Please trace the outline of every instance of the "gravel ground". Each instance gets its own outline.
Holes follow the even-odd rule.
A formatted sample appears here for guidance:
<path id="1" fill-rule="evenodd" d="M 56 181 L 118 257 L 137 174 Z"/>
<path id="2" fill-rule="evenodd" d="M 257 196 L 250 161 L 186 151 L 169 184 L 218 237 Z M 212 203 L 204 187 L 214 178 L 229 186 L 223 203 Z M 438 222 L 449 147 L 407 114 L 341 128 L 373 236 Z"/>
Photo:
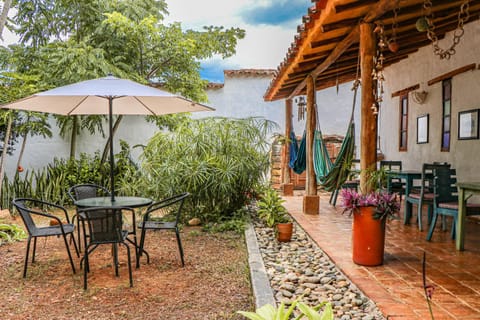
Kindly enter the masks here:
<path id="1" fill-rule="evenodd" d="M 298 298 L 309 305 L 313 306 L 325 301 L 330 301 L 334 309 L 335 319 L 347 320 L 356 319 L 366 320 L 375 319 L 386 319 L 373 302 L 360 291 L 335 265 L 330 259 L 298 225 L 294 226 L 295 231 L 291 242 L 281 243 L 276 240 L 273 229 L 265 227 L 259 223 L 255 223 L 255 230 L 258 242 L 265 266 L 275 298 L 279 305 L 282 301 L 287 305 Z"/>

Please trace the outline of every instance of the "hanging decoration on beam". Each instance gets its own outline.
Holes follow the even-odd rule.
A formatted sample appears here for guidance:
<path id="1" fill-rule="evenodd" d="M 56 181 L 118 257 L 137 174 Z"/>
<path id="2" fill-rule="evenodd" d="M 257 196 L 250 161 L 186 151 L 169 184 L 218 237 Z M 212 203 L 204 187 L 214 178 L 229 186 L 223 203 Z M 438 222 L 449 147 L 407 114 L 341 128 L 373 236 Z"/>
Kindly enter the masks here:
<path id="1" fill-rule="evenodd" d="M 434 15 L 432 11 L 432 0 L 424 0 L 422 11 L 426 13 L 416 21 L 416 27 L 419 32 L 427 32 L 427 37 L 432 43 L 434 54 L 440 57 L 440 59 L 450 59 L 456 52 L 455 48 L 460 42 L 464 34 L 464 24 L 468 21 L 470 16 L 469 9 L 469 0 L 464 0 L 460 7 L 458 15 L 458 24 L 456 29 L 454 30 L 452 43 L 450 47 L 446 49 L 442 49 L 439 45 L 439 39 L 435 32 Z"/>
<path id="2" fill-rule="evenodd" d="M 400 10 L 400 2 L 401 1 L 397 0 L 393 11 L 392 32 L 391 38 L 388 41 L 388 48 L 392 53 L 396 53 L 399 49 L 400 48 L 399 44 L 397 40 L 398 18 L 398 14 Z"/>
<path id="3" fill-rule="evenodd" d="M 297 117 L 298 115 L 298 121 L 300 121 L 305 119 L 306 109 L 306 105 L 305 98 L 302 96 L 295 98 L 295 103 L 297 104 L 298 108 Z"/>
<path id="4" fill-rule="evenodd" d="M 376 54 L 373 59 L 374 65 L 372 70 L 373 88 L 373 93 L 375 100 L 371 107 L 373 113 L 376 117 L 378 114 L 379 108 L 383 99 L 384 89 L 383 84 L 385 80 L 383 70 L 383 65 L 385 58 L 383 53 L 388 46 L 383 23 L 377 20 L 374 32 L 377 36 L 378 40 Z"/>

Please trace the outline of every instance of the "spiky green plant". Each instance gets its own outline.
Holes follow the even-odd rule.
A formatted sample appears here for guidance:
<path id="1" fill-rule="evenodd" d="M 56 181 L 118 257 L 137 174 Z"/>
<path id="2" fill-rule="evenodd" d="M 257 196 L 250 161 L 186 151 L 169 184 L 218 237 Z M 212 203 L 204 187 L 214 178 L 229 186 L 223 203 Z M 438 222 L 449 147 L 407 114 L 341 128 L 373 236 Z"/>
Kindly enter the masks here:
<path id="1" fill-rule="evenodd" d="M 180 125 L 172 132 L 161 132 L 155 135 L 144 149 L 142 167 L 144 174 L 143 179 L 138 179 L 136 184 L 130 184 L 129 188 L 133 190 L 142 190 L 152 198 L 157 199 L 181 192 L 188 191 L 192 195 L 189 200 L 185 211 L 205 222 L 217 221 L 241 208 L 247 201 L 255 185 L 264 179 L 269 163 L 268 151 L 269 147 L 269 134 L 276 124 L 262 118 L 233 119 L 221 118 L 205 118 L 203 119 L 186 121 Z"/>

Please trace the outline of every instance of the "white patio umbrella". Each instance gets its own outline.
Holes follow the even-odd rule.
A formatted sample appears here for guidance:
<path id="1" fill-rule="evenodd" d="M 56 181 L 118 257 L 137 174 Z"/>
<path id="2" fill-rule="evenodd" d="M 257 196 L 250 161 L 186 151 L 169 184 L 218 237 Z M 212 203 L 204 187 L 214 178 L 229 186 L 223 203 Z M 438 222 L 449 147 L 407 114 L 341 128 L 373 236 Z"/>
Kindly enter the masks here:
<path id="1" fill-rule="evenodd" d="M 183 97 L 165 91 L 124 79 L 120 79 L 112 76 L 102 78 L 84 81 L 35 94 L 14 102 L 0 106 L 4 108 L 43 112 L 64 115 L 109 115 L 110 163 L 110 176 L 113 202 L 115 196 L 114 179 L 113 134 L 113 115 L 161 115 L 186 112 L 211 111 L 215 109 L 193 102 Z"/>

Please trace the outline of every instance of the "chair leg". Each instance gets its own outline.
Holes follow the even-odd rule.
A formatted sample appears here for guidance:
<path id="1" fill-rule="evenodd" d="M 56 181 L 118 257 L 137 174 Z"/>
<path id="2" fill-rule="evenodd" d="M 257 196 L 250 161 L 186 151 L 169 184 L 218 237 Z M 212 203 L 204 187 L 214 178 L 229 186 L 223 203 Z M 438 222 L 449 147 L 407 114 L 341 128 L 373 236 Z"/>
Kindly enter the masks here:
<path id="1" fill-rule="evenodd" d="M 140 257 L 144 254 L 146 255 L 147 259 L 147 264 L 151 263 L 150 262 L 150 260 L 148 252 L 144 250 L 144 245 L 146 233 L 146 229 L 144 228 L 142 228 L 141 234 L 140 243 L 137 249 L 138 250 L 138 254 L 136 257 L 136 268 L 139 268 L 140 266 Z"/>
<path id="2" fill-rule="evenodd" d="M 80 252 L 79 250 L 80 242 L 77 244 L 79 245 L 77 245 L 74 235 L 74 233 L 72 233 L 70 234 L 71 240 L 71 242 L 73 242 L 75 250 L 77 257 L 80 257 Z"/>
<path id="3" fill-rule="evenodd" d="M 335 189 L 333 195 L 332 193 L 333 197 L 333 200 L 331 204 L 335 207 L 336 205 L 337 200 L 339 191 L 338 189 Z"/>
<path id="4" fill-rule="evenodd" d="M 64 241 L 67 251 L 69 258 L 73 273 L 75 274 L 76 272 L 74 264 L 71 253 L 69 247 L 66 235 L 64 233 L 63 236 Z M 75 247 L 76 249 L 76 244 Z M 78 252 L 77 253 L 78 255 Z"/>
<path id="5" fill-rule="evenodd" d="M 23 278 L 26 278 L 28 263 L 29 253 L 31 242 L 31 236 L 29 235 L 28 237 L 27 244 L 25 260 L 24 265 Z"/>
<path id="6" fill-rule="evenodd" d="M 119 275 L 119 268 L 118 251 L 118 246 L 116 243 L 112 244 L 113 256 L 113 257 L 115 269 L 115 276 L 118 277 Z"/>
<path id="7" fill-rule="evenodd" d="M 85 246 L 85 250 L 83 259 L 84 263 L 84 290 L 87 290 L 87 274 L 89 271 L 89 263 L 88 258 L 89 252 L 89 248 L 86 244 Z"/>
<path id="8" fill-rule="evenodd" d="M 127 251 L 128 268 L 129 274 L 129 279 L 130 287 L 133 287 L 133 280 L 132 271 L 131 260 L 131 256 L 130 249 L 127 243 L 123 242 L 122 244 L 126 247 Z"/>
<path id="9" fill-rule="evenodd" d="M 420 201 L 417 208 L 417 219 L 419 231 L 422 231 L 422 213 L 423 205 L 422 201 Z"/>
<path id="10" fill-rule="evenodd" d="M 82 249 L 81 248 L 81 236 L 80 223 L 80 219 L 78 214 L 76 215 L 77 227 L 77 232 L 78 246 L 78 250 L 80 253 Z"/>
<path id="11" fill-rule="evenodd" d="M 412 213 L 412 202 L 408 201 L 406 197 L 405 200 L 405 205 L 404 220 L 404 224 L 406 225 L 410 224 L 411 217 Z"/>
<path id="12" fill-rule="evenodd" d="M 433 212 L 433 205 L 429 204 L 428 206 L 427 213 L 427 223 L 429 226 L 432 220 Z"/>
<path id="13" fill-rule="evenodd" d="M 32 265 L 35 261 L 36 249 L 37 237 L 34 237 L 33 240 L 34 243 L 33 244 L 32 261 Z"/>
<path id="14" fill-rule="evenodd" d="M 451 238 L 453 241 L 456 237 L 456 228 L 457 220 L 457 216 L 453 216 L 452 219 L 452 225 L 451 234 Z"/>
<path id="15" fill-rule="evenodd" d="M 183 247 L 182 246 L 179 231 L 177 227 L 175 230 L 177 241 L 177 243 L 179 248 L 180 258 L 181 256 L 182 267 L 184 267 L 185 266 L 184 259 Z"/>
<path id="16" fill-rule="evenodd" d="M 438 215 L 435 211 L 433 214 L 432 220 L 430 224 L 428 233 L 426 239 L 428 241 L 430 241 L 434 231 L 436 224 L 438 216 Z"/>
<path id="17" fill-rule="evenodd" d="M 329 204 L 332 204 L 333 203 L 333 199 L 335 192 L 335 191 L 334 189 L 331 193 L 329 200 Z"/>

